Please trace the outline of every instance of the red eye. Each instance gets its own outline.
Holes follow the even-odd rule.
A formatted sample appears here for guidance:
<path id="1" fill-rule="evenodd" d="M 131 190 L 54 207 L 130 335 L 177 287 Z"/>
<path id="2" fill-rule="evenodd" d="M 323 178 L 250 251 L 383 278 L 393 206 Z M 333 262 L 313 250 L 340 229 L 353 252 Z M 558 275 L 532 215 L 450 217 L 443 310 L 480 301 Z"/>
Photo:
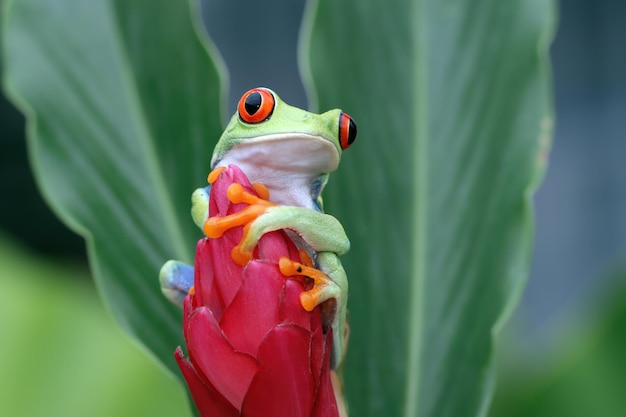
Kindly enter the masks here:
<path id="1" fill-rule="evenodd" d="M 240 117 L 244 122 L 251 123 L 259 123 L 269 118 L 274 110 L 275 104 L 275 98 L 269 90 L 262 88 L 256 88 L 251 90 L 250 90 L 243 95 L 238 104 L 238 112 Z"/>
<path id="2" fill-rule="evenodd" d="M 345 113 L 341 113 L 339 120 L 339 139 L 341 148 L 344 150 L 351 146 L 356 138 L 357 132 L 357 127 L 355 123 L 351 117 Z"/>

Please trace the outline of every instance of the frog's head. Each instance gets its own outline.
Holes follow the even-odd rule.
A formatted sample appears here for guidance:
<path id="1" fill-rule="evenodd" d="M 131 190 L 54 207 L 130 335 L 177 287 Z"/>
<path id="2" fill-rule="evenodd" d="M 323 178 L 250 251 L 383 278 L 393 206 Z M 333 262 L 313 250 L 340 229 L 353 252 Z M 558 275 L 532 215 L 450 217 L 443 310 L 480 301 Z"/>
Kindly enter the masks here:
<path id="1" fill-rule="evenodd" d="M 253 166 L 267 171 L 297 173 L 316 175 L 331 172 L 337 168 L 343 150 L 347 149 L 355 140 L 357 131 L 355 122 L 346 114 L 337 109 L 320 114 L 316 114 L 288 105 L 279 98 L 277 94 L 266 88 L 256 88 L 244 93 L 238 104 L 238 112 L 233 116 L 219 140 L 216 146 L 211 163 L 211 168 L 232 163 L 241 166 Z"/>

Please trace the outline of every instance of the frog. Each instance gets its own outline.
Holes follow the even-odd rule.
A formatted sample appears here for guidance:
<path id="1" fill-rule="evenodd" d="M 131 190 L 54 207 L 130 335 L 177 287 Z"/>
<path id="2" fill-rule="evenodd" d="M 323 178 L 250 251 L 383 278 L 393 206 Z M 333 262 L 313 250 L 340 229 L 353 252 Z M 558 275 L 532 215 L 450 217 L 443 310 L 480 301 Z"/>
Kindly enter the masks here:
<path id="1" fill-rule="evenodd" d="M 303 275 L 313 279 L 313 288 L 301 294 L 301 304 L 308 312 L 330 300 L 334 300 L 327 320 L 333 331 L 333 338 L 330 364 L 332 369 L 337 369 L 344 360 L 347 341 L 347 309 L 348 279 L 339 257 L 349 250 L 350 242 L 340 222 L 334 217 L 324 212 L 322 194 L 330 173 L 337 169 L 343 152 L 355 142 L 357 131 L 356 122 L 339 108 L 317 114 L 286 104 L 271 88 L 259 87 L 245 92 L 237 104 L 237 112 L 233 115 L 215 146 L 210 163 L 211 173 L 208 178 L 209 185 L 194 191 L 191 198 L 191 218 L 208 238 L 217 238 L 229 228 L 245 225 L 243 238 L 233 253 L 233 260 L 242 266 L 251 260 L 254 248 L 265 233 L 280 230 L 286 231 L 299 248 L 304 251 L 307 262 L 296 262 L 286 258 L 280 259 L 279 268 L 284 277 Z M 232 203 L 247 203 L 254 213 L 251 217 L 242 212 L 223 217 L 209 217 L 208 210 L 212 182 L 218 177 L 221 170 L 232 164 L 240 168 L 253 184 L 262 184 L 258 197 L 250 194 L 240 188 L 228 193 Z M 194 274 L 193 267 L 177 261 L 168 261 L 160 270 L 160 283 L 164 295 L 175 304 L 182 305 L 185 296 L 192 290 Z"/>

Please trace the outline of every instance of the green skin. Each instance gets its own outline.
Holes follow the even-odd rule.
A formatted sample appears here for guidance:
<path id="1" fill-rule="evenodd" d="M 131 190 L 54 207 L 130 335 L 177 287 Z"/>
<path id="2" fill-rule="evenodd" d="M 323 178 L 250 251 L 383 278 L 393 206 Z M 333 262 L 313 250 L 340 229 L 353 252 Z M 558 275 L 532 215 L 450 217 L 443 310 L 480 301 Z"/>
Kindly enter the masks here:
<path id="1" fill-rule="evenodd" d="M 233 116 L 217 144 L 212 157 L 211 169 L 232 164 L 238 165 L 251 181 L 264 184 L 270 190 L 270 201 L 278 205 L 269 208 L 251 223 L 247 238 L 242 245 L 243 250 L 252 250 L 265 233 L 284 229 L 292 231 L 291 235 L 298 246 L 305 248 L 314 261 L 314 266 L 326 274 L 333 281 L 323 289 L 319 303 L 332 299 L 336 301 L 335 309 L 329 315 L 333 333 L 333 352 L 331 358 L 331 367 L 335 370 L 341 363 L 345 353 L 346 305 L 348 290 L 347 277 L 338 256 L 348 251 L 350 244 L 342 226 L 334 217 L 323 213 L 321 195 L 328 178 L 328 173 L 335 170 L 338 166 L 342 150 L 339 140 L 339 121 L 342 111 L 335 109 L 322 114 L 314 114 L 284 103 L 275 93 L 271 92 L 275 100 L 273 112 L 266 120 L 254 124 L 243 122 L 237 113 Z M 164 295 L 177 304 L 182 305 L 182 300 L 193 283 L 193 268 L 175 261 L 168 261 L 161 270 L 160 279 Z M 192 219 L 202 229 L 208 216 L 210 186 L 195 190 L 192 196 Z"/>

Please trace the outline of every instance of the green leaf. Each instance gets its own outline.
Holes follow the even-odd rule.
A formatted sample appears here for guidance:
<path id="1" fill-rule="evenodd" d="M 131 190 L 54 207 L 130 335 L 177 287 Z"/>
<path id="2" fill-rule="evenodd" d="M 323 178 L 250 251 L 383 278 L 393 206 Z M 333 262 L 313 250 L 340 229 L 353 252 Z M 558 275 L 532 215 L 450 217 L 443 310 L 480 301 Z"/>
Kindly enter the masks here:
<path id="1" fill-rule="evenodd" d="M 345 381 L 351 416 L 461 416 L 484 415 L 493 389 L 492 335 L 514 304 L 527 278 L 532 232 L 531 193 L 542 176 L 552 123 L 547 49 L 554 27 L 554 3 L 550 0 L 416 1 L 320 0 L 310 4 L 304 32 L 302 66 L 319 111 L 340 106 L 356 120 L 360 132 L 356 142 L 344 155 L 339 171 L 330 179 L 327 210 L 342 221 L 352 242 L 352 250 L 344 259 L 350 282 L 351 335 Z"/>
<path id="2" fill-rule="evenodd" d="M 46 199 L 64 221 L 86 238 L 90 261 L 98 287 L 116 318 L 170 369 L 179 374 L 172 353 L 182 343 L 182 312 L 167 302 L 159 290 L 158 269 L 169 258 L 192 261 L 195 241 L 200 237 L 189 216 L 189 195 L 206 177 L 212 148 L 221 131 L 221 93 L 218 69 L 199 40 L 190 21 L 189 5 L 182 1 L 167 2 L 112 0 L 14 0 L 6 3 L 3 39 L 6 68 L 4 83 L 8 93 L 27 115 L 29 150 L 37 179 Z"/>

